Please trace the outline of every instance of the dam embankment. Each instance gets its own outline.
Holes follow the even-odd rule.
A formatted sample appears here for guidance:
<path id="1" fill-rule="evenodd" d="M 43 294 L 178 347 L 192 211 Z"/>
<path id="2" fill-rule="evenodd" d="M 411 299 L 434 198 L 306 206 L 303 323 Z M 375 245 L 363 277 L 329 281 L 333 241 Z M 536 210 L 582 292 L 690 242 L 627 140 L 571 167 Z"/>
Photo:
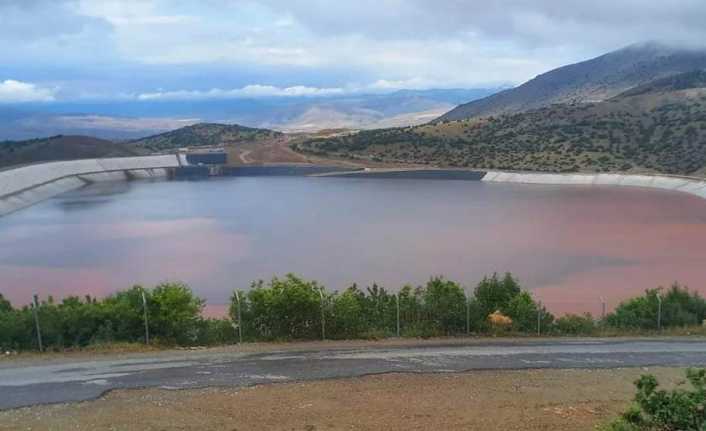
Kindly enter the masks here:
<path id="1" fill-rule="evenodd" d="M 212 175 L 209 166 L 189 166 L 176 155 L 114 158 L 50 162 L 0 171 L 0 216 L 13 212 L 62 193 L 79 188 L 93 182 L 141 178 L 164 177 L 174 172 L 176 178 L 205 177 Z M 329 166 L 310 166 L 279 165 L 275 166 L 254 166 L 220 167 L 217 176 L 303 176 L 364 178 L 437 179 L 482 181 L 492 183 L 508 183 L 554 185 L 601 185 L 651 188 L 683 192 L 706 199 L 706 179 L 658 175 L 613 174 L 609 173 L 584 174 L 576 173 L 567 174 L 523 172 L 488 171 L 457 169 L 401 169 L 397 168 L 353 169 Z M 198 171 L 194 175 L 189 169 Z"/>
<path id="2" fill-rule="evenodd" d="M 612 174 L 608 173 L 586 174 L 563 174 L 541 173 L 519 173 L 496 171 L 488 171 L 481 180 L 487 182 L 532 184 L 555 185 L 600 185 L 623 186 L 661 189 L 688 193 L 706 199 L 706 179 L 652 175 Z"/>
<path id="3" fill-rule="evenodd" d="M 0 171 L 0 216 L 13 212 L 62 193 L 79 188 L 89 183 L 101 181 L 122 180 L 137 178 L 163 177 L 167 175 L 169 169 L 181 166 L 176 155 L 161 155 L 159 156 L 129 157 L 49 162 Z"/>

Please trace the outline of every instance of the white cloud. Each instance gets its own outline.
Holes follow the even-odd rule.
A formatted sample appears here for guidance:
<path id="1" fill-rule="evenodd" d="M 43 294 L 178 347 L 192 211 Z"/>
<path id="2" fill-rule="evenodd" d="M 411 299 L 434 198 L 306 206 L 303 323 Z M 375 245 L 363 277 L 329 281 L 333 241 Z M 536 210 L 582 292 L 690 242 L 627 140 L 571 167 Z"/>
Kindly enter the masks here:
<path id="1" fill-rule="evenodd" d="M 46 102 L 55 100 L 55 89 L 43 88 L 31 83 L 24 82 L 13 80 L 0 81 L 0 103 L 42 102 Z"/>
<path id="2" fill-rule="evenodd" d="M 52 81 L 62 83 L 56 98 L 67 99 L 84 92 L 102 93 L 113 99 L 122 92 L 144 100 L 279 96 L 299 93 L 321 95 L 329 91 L 350 92 L 352 87 L 367 87 L 369 91 L 389 91 L 400 88 L 485 87 L 509 82 L 518 84 L 552 68 L 597 56 L 611 50 L 648 39 L 705 45 L 706 38 L 706 0 L 495 0 L 491 2 L 475 0 L 215 0 L 197 2 L 182 0 L 0 0 L 0 51 L 6 54 L 5 73 L 9 76 L 21 76 L 30 81 Z M 159 87 L 188 89 L 181 91 L 151 91 Z M 241 87 L 254 81 L 274 85 Z M 188 91 L 194 87 L 213 90 Z"/>
<path id="3" fill-rule="evenodd" d="M 153 100 L 190 100 L 213 99 L 247 98 L 268 97 L 300 97 L 329 96 L 345 94 L 347 90 L 340 88 L 322 88 L 303 86 L 293 86 L 284 88 L 273 86 L 255 84 L 236 89 L 220 89 L 216 88 L 204 91 L 191 90 L 162 91 L 147 93 L 143 93 L 136 96 L 138 100 L 146 101 Z"/>

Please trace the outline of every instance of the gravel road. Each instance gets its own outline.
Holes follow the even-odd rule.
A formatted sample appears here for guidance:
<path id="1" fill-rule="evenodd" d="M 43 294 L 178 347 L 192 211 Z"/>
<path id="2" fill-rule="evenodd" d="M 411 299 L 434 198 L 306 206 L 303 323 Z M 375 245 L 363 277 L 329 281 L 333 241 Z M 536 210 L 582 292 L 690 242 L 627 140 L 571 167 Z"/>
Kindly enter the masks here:
<path id="1" fill-rule="evenodd" d="M 271 383 L 328 379 L 398 372 L 405 373 L 448 373 L 474 370 L 507 369 L 599 369 L 656 366 L 682 367 L 706 365 L 706 339 L 619 340 L 595 339 L 577 340 L 532 340 L 462 343 L 416 343 L 400 346 L 372 345 L 367 347 L 327 348 L 306 351 L 286 349 L 257 353 L 243 353 L 236 351 L 161 352 L 121 358 L 108 357 L 92 360 L 84 358 L 41 362 L 33 361 L 28 365 L 16 360 L 0 364 L 0 410 L 39 404 L 67 402 L 93 399 L 112 389 L 146 388 L 179 389 L 210 387 L 240 387 Z"/>

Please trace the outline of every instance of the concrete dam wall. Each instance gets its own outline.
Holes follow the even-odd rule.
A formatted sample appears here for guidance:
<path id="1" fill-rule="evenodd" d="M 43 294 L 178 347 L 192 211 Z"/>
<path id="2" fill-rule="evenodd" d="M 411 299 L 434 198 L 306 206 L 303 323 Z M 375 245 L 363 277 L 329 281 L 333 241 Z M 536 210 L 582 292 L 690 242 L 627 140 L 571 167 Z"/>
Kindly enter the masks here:
<path id="1" fill-rule="evenodd" d="M 166 176 L 169 168 L 175 168 L 180 165 L 176 155 L 133 157 L 79 160 L 52 162 L 32 165 L 0 171 L 0 216 L 10 213 L 65 192 L 79 188 L 89 183 L 101 181 L 124 180 L 135 178 L 145 178 Z"/>
<path id="2" fill-rule="evenodd" d="M 481 181 L 491 182 L 555 185 L 606 185 L 640 187 L 677 191 L 691 194 L 706 199 L 706 180 L 678 177 L 643 175 L 630 175 L 601 173 L 597 174 L 563 174 L 541 173 L 517 173 L 493 171 L 488 171 Z"/>

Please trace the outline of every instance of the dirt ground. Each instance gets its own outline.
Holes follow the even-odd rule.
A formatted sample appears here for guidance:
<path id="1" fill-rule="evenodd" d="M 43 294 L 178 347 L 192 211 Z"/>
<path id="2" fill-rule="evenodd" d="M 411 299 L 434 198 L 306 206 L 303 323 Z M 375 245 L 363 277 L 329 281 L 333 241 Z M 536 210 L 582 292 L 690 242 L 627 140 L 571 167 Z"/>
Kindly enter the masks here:
<path id="1" fill-rule="evenodd" d="M 557 431 L 590 430 L 621 412 L 633 395 L 632 381 L 647 372 L 656 374 L 664 386 L 669 387 L 683 380 L 683 370 L 668 368 L 648 369 L 484 371 L 456 374 L 394 374 L 325 381 L 269 385 L 237 389 L 217 388 L 176 391 L 155 389 L 116 391 L 94 401 L 17 409 L 0 413 L 0 430 L 239 430 L 538 430 Z"/>

